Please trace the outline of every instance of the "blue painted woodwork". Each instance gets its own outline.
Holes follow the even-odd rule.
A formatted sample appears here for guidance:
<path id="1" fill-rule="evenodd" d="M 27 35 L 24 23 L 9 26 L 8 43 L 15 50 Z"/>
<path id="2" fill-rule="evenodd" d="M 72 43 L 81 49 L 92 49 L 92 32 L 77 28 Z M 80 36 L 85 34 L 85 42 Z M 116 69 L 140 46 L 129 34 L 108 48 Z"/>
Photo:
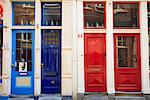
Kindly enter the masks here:
<path id="1" fill-rule="evenodd" d="M 11 93 L 13 94 L 20 95 L 33 94 L 34 92 L 34 30 L 13 30 L 12 39 L 12 64 L 15 66 L 12 66 L 12 71 L 11 75 L 12 79 L 11 84 Z M 31 86 L 16 86 L 16 77 L 23 78 L 27 78 L 25 77 L 29 78 L 29 77 L 31 78 L 30 85 Z M 28 69 L 27 74 L 26 76 L 21 76 L 18 68 L 19 64 L 19 62 L 27 62 Z M 24 39 L 26 39 L 26 40 L 21 40 L 21 37 L 19 36 L 24 36 Z M 23 35 L 27 34 L 26 37 Z M 23 54 L 21 53 L 22 51 L 23 53 Z M 26 52 L 29 51 L 31 52 Z M 28 41 L 29 40 L 31 41 Z"/>
<path id="2" fill-rule="evenodd" d="M 42 61 L 41 63 L 43 64 L 42 71 L 42 77 L 41 81 L 42 87 L 42 94 L 43 94 L 60 93 L 61 91 L 61 30 L 42 30 L 42 46 L 41 44 L 42 52 Z"/>

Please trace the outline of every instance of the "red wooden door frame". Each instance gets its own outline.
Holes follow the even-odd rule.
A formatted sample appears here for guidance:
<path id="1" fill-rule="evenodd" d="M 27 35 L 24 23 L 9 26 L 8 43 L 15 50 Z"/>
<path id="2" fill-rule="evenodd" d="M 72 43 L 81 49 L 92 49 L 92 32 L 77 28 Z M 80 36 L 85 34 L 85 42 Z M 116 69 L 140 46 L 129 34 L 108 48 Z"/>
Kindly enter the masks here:
<path id="1" fill-rule="evenodd" d="M 118 33 L 114 34 L 114 60 L 115 74 L 115 90 L 117 91 L 132 92 L 140 92 L 141 90 L 141 65 L 140 50 L 140 35 L 139 33 L 135 33 L 131 34 L 127 33 L 119 34 L 121 33 Z M 117 60 L 117 55 L 115 54 L 117 54 L 116 50 L 117 52 L 116 48 L 117 50 L 116 45 L 117 45 L 116 42 L 116 37 L 119 37 L 117 36 L 128 37 L 133 36 L 137 38 L 136 48 L 137 52 L 137 66 L 138 67 L 134 68 L 136 72 L 135 72 L 137 76 L 136 77 L 137 81 L 138 80 L 136 85 L 138 86 L 134 88 L 132 87 L 120 87 L 118 86 L 119 82 L 118 81 L 119 79 L 118 72 L 122 70 L 127 71 L 132 71 L 131 69 L 133 68 L 120 68 L 117 66 L 117 62 L 116 58 Z"/>
<path id="2" fill-rule="evenodd" d="M 106 34 L 102 33 L 103 34 L 94 34 L 90 33 L 92 34 L 87 33 L 87 35 L 85 32 L 84 37 L 84 68 L 85 84 L 85 92 L 105 92 L 107 91 L 106 86 Z M 103 42 L 102 47 L 104 48 L 102 48 L 104 52 L 104 53 L 103 57 L 102 55 L 103 59 L 98 61 L 101 61 L 99 62 L 103 61 L 103 67 L 101 73 L 100 72 L 100 70 L 98 74 L 100 75 L 95 75 L 99 77 L 96 77 L 94 78 L 99 78 L 100 81 L 103 81 L 99 83 L 97 87 L 95 86 L 91 87 L 93 86 L 90 87 L 89 85 L 91 84 L 87 82 L 91 81 L 89 80 L 88 79 L 88 71 L 90 70 L 86 69 L 90 67 L 87 66 L 89 61 L 88 60 L 87 54 L 88 50 L 88 45 L 87 38 L 92 38 L 90 37 L 95 38 L 99 37 L 100 40 L 101 38 Z M 101 77 L 99 76 L 103 76 L 104 77 Z M 96 58 L 91 58 L 94 59 Z M 101 68 L 100 66 L 99 68 Z M 101 80 L 102 79 L 104 80 Z"/>

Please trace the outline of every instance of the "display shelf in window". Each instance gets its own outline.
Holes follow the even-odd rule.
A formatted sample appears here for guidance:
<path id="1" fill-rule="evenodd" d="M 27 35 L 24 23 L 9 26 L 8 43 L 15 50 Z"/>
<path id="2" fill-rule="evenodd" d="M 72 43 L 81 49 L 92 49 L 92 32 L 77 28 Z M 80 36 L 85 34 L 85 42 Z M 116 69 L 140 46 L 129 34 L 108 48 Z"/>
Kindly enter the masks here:
<path id="1" fill-rule="evenodd" d="M 43 2 L 42 5 L 42 26 L 61 26 L 62 22 L 62 6 L 61 2 Z"/>
<path id="2" fill-rule="evenodd" d="M 140 28 L 139 15 L 139 3 L 137 2 L 114 2 L 113 7 L 113 25 L 115 29 L 128 29 L 126 28 L 133 29 L 138 29 Z"/>
<path id="3" fill-rule="evenodd" d="M 13 17 L 12 15 L 13 19 L 13 25 L 17 25 L 16 26 L 18 25 L 25 26 L 31 26 L 35 25 L 35 6 L 34 2 L 13 2 L 13 12 L 12 10 L 13 14 Z"/>
<path id="4" fill-rule="evenodd" d="M 84 11 L 84 28 L 87 29 L 101 29 L 106 28 L 106 15 L 105 17 L 106 13 L 105 6 L 105 2 L 84 2 L 83 6 L 84 8 L 83 7 Z"/>

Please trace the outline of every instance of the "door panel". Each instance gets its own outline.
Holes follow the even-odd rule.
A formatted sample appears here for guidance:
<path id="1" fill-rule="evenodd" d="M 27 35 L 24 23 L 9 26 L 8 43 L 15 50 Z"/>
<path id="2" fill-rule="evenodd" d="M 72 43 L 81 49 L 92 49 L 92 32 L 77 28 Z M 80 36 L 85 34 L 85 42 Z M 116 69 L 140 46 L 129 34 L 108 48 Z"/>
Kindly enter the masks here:
<path id="1" fill-rule="evenodd" d="M 42 92 L 43 94 L 56 93 L 60 93 L 61 89 L 61 67 L 60 69 L 61 65 L 61 31 L 59 30 L 43 30 L 42 33 L 42 67 L 43 65 L 42 70 Z"/>
<path id="2" fill-rule="evenodd" d="M 12 85 L 11 83 L 12 89 L 11 87 L 12 94 L 22 94 L 20 95 L 27 94 L 33 94 L 34 86 L 33 87 L 34 82 L 34 78 L 33 80 L 34 74 L 34 31 L 30 30 L 13 30 L 12 39 Z"/>
<path id="3" fill-rule="evenodd" d="M 105 92 L 106 90 L 106 45 L 105 34 L 85 34 L 84 42 L 85 44 L 85 49 L 84 47 L 85 53 L 85 57 L 84 55 L 85 60 L 84 65 L 85 63 L 85 91 L 88 92 Z"/>
<path id="4" fill-rule="evenodd" d="M 141 91 L 141 73 L 140 56 L 140 34 L 114 34 L 115 51 L 114 55 L 115 53 L 115 87 L 116 91 L 123 91 L 127 92 L 128 91 L 130 92 Z"/>

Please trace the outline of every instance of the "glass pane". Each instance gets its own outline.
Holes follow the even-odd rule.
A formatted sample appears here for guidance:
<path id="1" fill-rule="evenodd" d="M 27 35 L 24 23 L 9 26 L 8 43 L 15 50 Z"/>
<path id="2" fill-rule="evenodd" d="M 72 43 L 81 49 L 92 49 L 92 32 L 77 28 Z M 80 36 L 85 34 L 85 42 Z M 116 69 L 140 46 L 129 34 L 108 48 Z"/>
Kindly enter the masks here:
<path id="1" fill-rule="evenodd" d="M 150 67 L 150 31 L 148 31 L 149 39 L 149 69 Z"/>
<path id="2" fill-rule="evenodd" d="M 58 30 L 43 30 L 44 36 L 43 34 L 43 39 L 44 45 L 58 46 L 60 45 L 59 41 L 59 37 L 60 31 Z"/>
<path id="3" fill-rule="evenodd" d="M 35 10 L 34 12 L 35 8 L 35 7 L 34 3 L 14 3 L 13 5 L 14 9 L 13 14 L 14 12 L 14 23 L 12 24 L 17 25 L 34 25 L 35 21 L 34 23 Z"/>
<path id="4" fill-rule="evenodd" d="M 42 3 L 42 25 L 45 26 L 61 26 L 61 3 Z"/>
<path id="5" fill-rule="evenodd" d="M 2 51 L 3 39 L 3 29 L 4 28 L 0 27 L 0 76 L 2 76 Z M 0 82 L 1 84 L 1 80 L 0 78 Z"/>
<path id="6" fill-rule="evenodd" d="M 148 3 L 148 26 L 150 29 L 150 3 Z"/>
<path id="7" fill-rule="evenodd" d="M 104 3 L 99 3 L 87 2 L 85 3 L 84 4 L 84 27 L 87 28 L 104 28 L 105 27 L 104 23 L 105 25 L 104 21 L 105 17 L 104 16 L 104 5 L 105 7 Z"/>
<path id="8" fill-rule="evenodd" d="M 114 3 L 114 9 L 113 7 L 114 11 L 114 27 L 121 28 L 138 28 L 139 22 L 138 17 L 139 19 L 139 12 L 138 14 L 139 7 L 138 3 L 132 4 L 122 4 L 122 3 L 120 4 Z"/>
<path id="9" fill-rule="evenodd" d="M 118 38 L 117 36 L 117 63 L 118 67 L 136 67 L 137 63 L 137 54 L 136 47 L 137 49 L 136 43 L 137 45 L 137 41 L 136 37 L 123 37 L 119 36 Z"/>
<path id="10" fill-rule="evenodd" d="M 17 42 L 16 49 L 16 60 L 17 64 L 16 71 L 19 71 L 19 62 L 27 62 L 27 69 L 28 71 L 32 71 L 32 34 L 30 33 L 17 33 L 16 36 L 16 44 Z"/>

